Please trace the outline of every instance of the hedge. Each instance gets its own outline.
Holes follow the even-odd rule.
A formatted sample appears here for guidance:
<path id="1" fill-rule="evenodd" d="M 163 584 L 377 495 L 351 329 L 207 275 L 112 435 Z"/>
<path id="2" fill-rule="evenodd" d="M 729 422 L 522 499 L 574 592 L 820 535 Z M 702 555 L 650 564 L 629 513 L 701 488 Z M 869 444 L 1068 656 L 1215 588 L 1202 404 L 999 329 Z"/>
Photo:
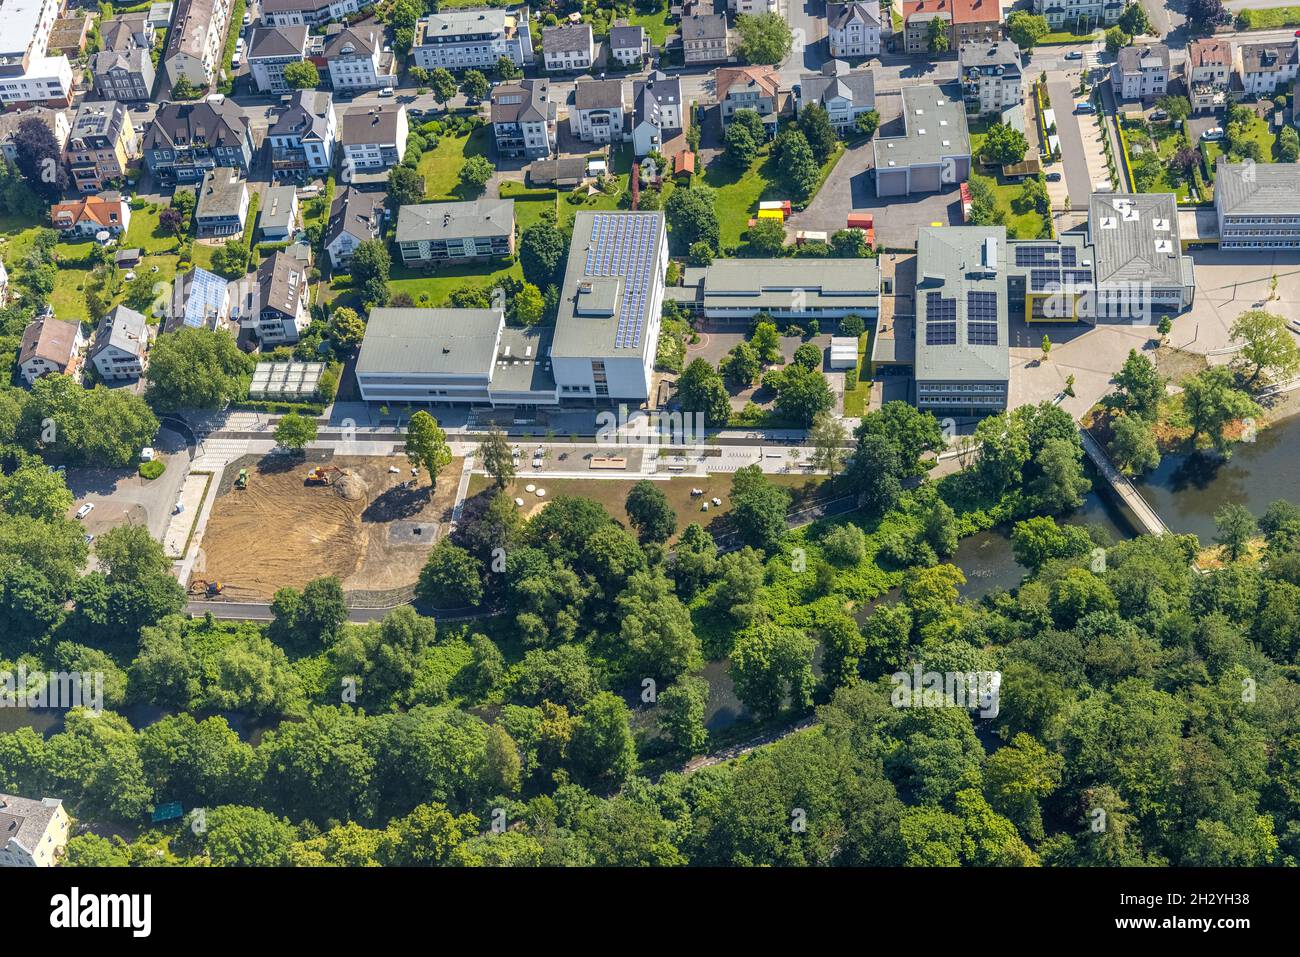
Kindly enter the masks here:
<path id="1" fill-rule="evenodd" d="M 141 477 L 147 480 L 153 480 L 161 476 L 165 470 L 165 463 L 157 459 L 141 463 L 138 470 Z"/>

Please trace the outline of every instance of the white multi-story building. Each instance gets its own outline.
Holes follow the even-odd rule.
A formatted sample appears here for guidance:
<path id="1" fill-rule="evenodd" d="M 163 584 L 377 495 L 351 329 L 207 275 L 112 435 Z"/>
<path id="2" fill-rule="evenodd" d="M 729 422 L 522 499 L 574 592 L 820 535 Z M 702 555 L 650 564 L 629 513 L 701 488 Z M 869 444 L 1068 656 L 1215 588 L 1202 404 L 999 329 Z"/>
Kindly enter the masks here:
<path id="1" fill-rule="evenodd" d="M 259 267 L 257 275 L 259 301 L 250 319 L 260 343 L 276 345 L 297 342 L 310 323 L 308 300 L 308 273 L 305 263 L 287 251 L 273 252 Z"/>
<path id="2" fill-rule="evenodd" d="M 544 28 L 542 34 L 542 48 L 545 70 L 553 72 L 579 72 L 587 70 L 592 66 L 595 50 L 593 35 L 590 23 L 565 24 Z"/>
<path id="3" fill-rule="evenodd" d="M 164 81 L 169 91 L 183 77 L 196 87 L 206 87 L 214 81 L 222 67 L 222 59 L 232 0 L 178 0 L 175 17 L 162 58 Z"/>
<path id="4" fill-rule="evenodd" d="M 881 16 L 879 0 L 864 0 L 866 2 L 828 3 L 826 9 L 829 49 L 832 57 L 846 59 L 879 56 L 881 48 Z"/>
<path id="5" fill-rule="evenodd" d="M 1051 28 L 1056 29 L 1066 26 L 1073 27 L 1082 22 L 1083 32 L 1088 32 L 1102 25 L 1111 25 L 1119 21 L 1128 0 L 1033 0 L 1033 13 L 1045 16 Z"/>
<path id="6" fill-rule="evenodd" d="M 811 104 L 817 104 L 826 109 L 830 123 L 838 132 L 847 133 L 854 129 L 858 116 L 875 109 L 874 74 L 870 69 L 852 71 L 843 60 L 831 60 L 824 62 L 821 73 L 801 75 L 797 108 L 800 112 Z"/>
<path id="7" fill-rule="evenodd" d="M 570 112 L 570 127 L 572 134 L 585 142 L 603 144 L 623 141 L 625 134 L 625 116 L 627 112 L 625 83 L 621 80 L 580 80 L 574 86 L 573 107 Z"/>
<path id="8" fill-rule="evenodd" d="M 548 157 L 556 146 L 558 106 L 550 99 L 548 80 L 540 79 L 518 81 L 498 84 L 492 89 L 490 114 L 498 153 L 504 156 Z"/>
<path id="9" fill-rule="evenodd" d="M 47 56 L 49 36 L 61 9 L 60 0 L 0 0 L 0 107 L 12 110 L 29 106 L 68 107 L 72 101 L 73 79 L 71 65 L 65 55 Z"/>
<path id="10" fill-rule="evenodd" d="M 392 51 L 384 49 L 382 26 L 371 20 L 343 29 L 327 43 L 324 52 L 335 91 L 351 92 L 396 87 L 396 67 Z"/>
<path id="11" fill-rule="evenodd" d="M 1170 58 L 1168 49 L 1162 42 L 1138 46 L 1131 46 L 1120 49 L 1111 70 L 1112 85 L 1119 97 L 1125 100 L 1149 99 L 1166 95 L 1170 72 Z"/>
<path id="12" fill-rule="evenodd" d="M 1220 156 L 1215 175 L 1215 204 L 1219 227 L 1220 249 L 1300 249 L 1300 163 L 1230 163 Z"/>
<path id="13" fill-rule="evenodd" d="M 1226 106 L 1233 65 L 1233 45 L 1230 40 L 1210 37 L 1198 39 L 1189 43 L 1187 59 L 1185 63 L 1185 84 L 1188 89 L 1193 113 L 1213 112 Z"/>
<path id="14" fill-rule="evenodd" d="M 1021 103 L 1023 99 L 1020 49 L 1011 41 L 974 41 L 962 45 L 959 51 L 959 76 L 968 113 L 997 113 Z"/>
<path id="15" fill-rule="evenodd" d="M 633 83 L 632 101 L 634 113 L 633 118 L 632 138 L 635 156 L 642 157 L 653 151 L 661 151 L 668 140 L 682 129 L 683 111 L 680 78 L 670 77 L 657 69 L 644 80 L 638 80 Z"/>
<path id="16" fill-rule="evenodd" d="M 387 169 L 400 162 L 405 152 L 409 130 L 406 106 L 399 104 L 387 104 L 380 106 L 359 106 L 344 112 L 340 134 L 345 170 L 360 171 Z"/>
<path id="17" fill-rule="evenodd" d="M 338 21 L 350 14 L 358 12 L 361 6 L 360 0 L 260 0 L 260 21 L 267 26 L 289 26 L 304 25 L 313 26 L 333 21 Z"/>
<path id="18" fill-rule="evenodd" d="M 555 383 L 561 400 L 587 400 L 601 405 L 625 400 L 639 404 L 649 399 L 664 294 L 668 252 L 664 213 L 640 211 L 606 212 L 579 211 L 576 216 L 550 355 Z"/>
<path id="19" fill-rule="evenodd" d="M 332 170 L 337 133 L 336 118 L 329 92 L 313 90 L 299 90 L 292 94 L 289 105 L 269 129 L 267 136 L 271 150 L 272 168 L 278 171 L 299 171 L 317 174 Z"/>
<path id="20" fill-rule="evenodd" d="M 493 68 L 502 56 L 508 57 L 519 67 L 533 62 L 534 54 L 528 23 L 529 11 L 525 8 L 476 10 L 450 9 L 419 20 L 416 26 L 414 42 L 411 52 L 415 65 L 428 69 L 440 67 L 457 71 L 472 68 Z"/>
<path id="21" fill-rule="evenodd" d="M 68 840 L 71 822 L 59 798 L 46 798 L 35 800 L 0 793 L 0 867 L 54 867 Z"/>
<path id="22" fill-rule="evenodd" d="M 1294 38 L 1284 41 L 1244 44 L 1238 47 L 1236 54 L 1236 66 L 1245 95 L 1254 97 L 1271 96 L 1285 89 L 1297 76 L 1300 65 L 1300 40 Z"/>
<path id="23" fill-rule="evenodd" d="M 256 28 L 250 33 L 247 58 L 250 72 L 259 91 L 265 93 L 282 94 L 290 92 L 291 88 L 284 78 L 284 70 L 290 64 L 303 62 L 307 56 L 308 28 L 305 24 L 292 26 Z"/>
<path id="24" fill-rule="evenodd" d="M 101 377 L 106 380 L 137 378 L 143 374 L 146 353 L 149 341 L 149 327 L 143 315 L 123 305 L 117 305 L 101 321 L 88 356 Z"/>

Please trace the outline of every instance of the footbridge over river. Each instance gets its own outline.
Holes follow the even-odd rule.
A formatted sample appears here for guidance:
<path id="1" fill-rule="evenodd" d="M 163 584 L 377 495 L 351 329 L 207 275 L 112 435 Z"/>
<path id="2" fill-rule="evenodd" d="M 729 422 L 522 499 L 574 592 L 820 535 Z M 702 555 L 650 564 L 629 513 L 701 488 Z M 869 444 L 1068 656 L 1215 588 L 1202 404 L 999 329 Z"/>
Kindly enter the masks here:
<path id="1" fill-rule="evenodd" d="M 1102 447 L 1087 431 L 1081 428 L 1080 432 L 1083 449 L 1115 493 L 1126 515 L 1142 533 L 1153 535 L 1169 534 L 1169 529 L 1156 511 L 1151 507 L 1128 477 L 1122 474 Z"/>

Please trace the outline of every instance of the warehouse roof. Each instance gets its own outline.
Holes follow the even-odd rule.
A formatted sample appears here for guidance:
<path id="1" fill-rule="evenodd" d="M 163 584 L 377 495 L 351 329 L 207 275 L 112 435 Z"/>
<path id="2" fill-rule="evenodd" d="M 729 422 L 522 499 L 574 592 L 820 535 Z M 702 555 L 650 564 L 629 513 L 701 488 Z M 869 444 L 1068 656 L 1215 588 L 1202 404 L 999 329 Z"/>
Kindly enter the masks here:
<path id="1" fill-rule="evenodd" d="M 502 313 L 492 309 L 418 308 L 378 308 L 371 311 L 356 367 L 356 374 L 400 373 L 488 375 L 494 362 L 503 321 Z"/>
<path id="2" fill-rule="evenodd" d="M 1182 284 L 1181 248 L 1175 197 L 1172 193 L 1133 194 L 1095 193 L 1091 197 L 1089 215 L 1089 239 L 1095 250 L 1095 274 L 1098 285 L 1110 283 L 1145 283 Z"/>
<path id="3" fill-rule="evenodd" d="M 875 166 L 878 171 L 893 167 L 906 167 L 939 163 L 945 156 L 967 156 L 971 153 L 965 107 L 961 101 L 952 99 L 936 85 L 904 87 L 902 94 L 905 131 L 902 136 L 877 138 L 874 145 Z"/>
<path id="4" fill-rule="evenodd" d="M 1253 163 L 1231 163 L 1220 156 L 1216 169 L 1215 184 L 1215 198 L 1219 208 L 1225 215 L 1300 215 L 1300 163 L 1259 164 Z"/>
<path id="5" fill-rule="evenodd" d="M 1005 268 L 1006 230 L 1002 227 L 924 227 L 919 230 L 915 306 L 916 321 L 915 374 L 917 381 L 976 381 L 1007 380 L 1010 372 Z"/>
<path id="6" fill-rule="evenodd" d="M 814 263 L 801 259 L 715 259 L 708 268 L 704 283 L 704 308 L 754 308 L 789 310 L 797 294 L 804 309 L 813 310 L 845 308 L 860 304 L 864 309 L 878 305 L 881 276 L 878 261 L 870 258 L 818 259 Z"/>

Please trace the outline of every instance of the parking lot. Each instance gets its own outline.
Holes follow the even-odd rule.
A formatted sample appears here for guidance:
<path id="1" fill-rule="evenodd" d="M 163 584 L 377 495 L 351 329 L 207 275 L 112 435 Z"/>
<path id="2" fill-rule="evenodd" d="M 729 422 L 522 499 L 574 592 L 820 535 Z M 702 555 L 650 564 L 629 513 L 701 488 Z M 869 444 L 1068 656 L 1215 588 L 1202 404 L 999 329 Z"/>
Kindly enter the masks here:
<path id="1" fill-rule="evenodd" d="M 189 456 L 183 441 L 176 433 L 164 429 L 156 439 L 155 450 L 159 459 L 167 465 L 163 475 L 152 481 L 143 479 L 135 469 L 110 469 L 68 468 L 65 481 L 75 497 L 74 507 L 69 511 L 70 518 L 87 502 L 95 507 L 81 520 L 87 534 L 96 536 L 120 524 L 139 524 L 147 526 L 153 538 L 163 540 L 172 512 L 189 470 Z"/>

